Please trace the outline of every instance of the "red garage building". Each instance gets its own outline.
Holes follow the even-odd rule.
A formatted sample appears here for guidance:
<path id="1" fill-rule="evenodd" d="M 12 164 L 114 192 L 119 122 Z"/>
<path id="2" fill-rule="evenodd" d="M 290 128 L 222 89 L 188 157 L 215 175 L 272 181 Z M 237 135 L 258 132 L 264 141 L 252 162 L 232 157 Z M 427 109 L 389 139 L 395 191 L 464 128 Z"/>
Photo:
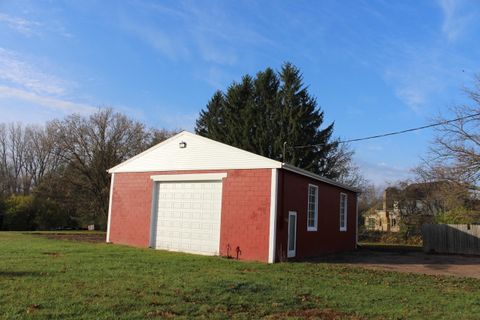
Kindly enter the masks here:
<path id="1" fill-rule="evenodd" d="M 305 258 L 331 252 L 354 249 L 356 245 L 357 223 L 357 190 L 304 170 L 184 131 L 109 170 L 112 176 L 107 235 L 107 242 L 137 246 L 210 255 L 233 256 L 242 259 L 269 262 L 283 261 L 289 258 Z"/>

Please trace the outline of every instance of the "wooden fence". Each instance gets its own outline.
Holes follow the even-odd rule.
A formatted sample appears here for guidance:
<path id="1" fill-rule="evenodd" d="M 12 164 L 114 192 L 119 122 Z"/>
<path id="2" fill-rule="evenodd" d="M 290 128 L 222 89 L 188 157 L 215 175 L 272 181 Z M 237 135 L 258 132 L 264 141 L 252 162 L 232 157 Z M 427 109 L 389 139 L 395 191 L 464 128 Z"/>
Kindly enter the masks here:
<path id="1" fill-rule="evenodd" d="M 423 248 L 425 252 L 429 252 L 448 253 L 480 255 L 480 225 L 467 225 L 439 224 L 427 224 L 422 226 Z"/>
<path id="2" fill-rule="evenodd" d="M 422 226 L 423 248 L 424 252 L 452 253 L 480 255 L 480 225 L 470 224 L 426 224 Z"/>

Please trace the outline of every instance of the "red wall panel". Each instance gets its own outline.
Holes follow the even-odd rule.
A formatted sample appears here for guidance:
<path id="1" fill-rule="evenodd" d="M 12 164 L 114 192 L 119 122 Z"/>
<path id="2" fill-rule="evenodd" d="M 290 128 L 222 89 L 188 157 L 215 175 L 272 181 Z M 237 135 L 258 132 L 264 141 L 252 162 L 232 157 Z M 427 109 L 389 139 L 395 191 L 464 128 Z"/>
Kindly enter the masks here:
<path id="1" fill-rule="evenodd" d="M 327 253 L 354 249 L 356 244 L 356 193 L 288 171 L 279 169 L 277 230 L 276 249 L 276 261 L 282 261 L 286 259 L 288 230 L 288 211 L 297 211 L 297 229 L 296 258 L 303 258 L 316 256 Z M 318 185 L 318 220 L 317 231 L 307 231 L 308 184 Z M 347 223 L 347 231 L 341 233 L 339 225 L 340 196 L 342 192 L 347 194 L 348 198 Z"/>
<path id="2" fill-rule="evenodd" d="M 228 178 L 224 180 L 223 189 L 222 215 L 221 228 L 221 255 L 227 255 L 227 251 L 230 256 L 236 257 L 237 246 L 241 252 L 240 259 L 253 260 L 268 262 L 269 229 L 270 213 L 271 169 L 258 169 L 256 170 L 233 170 L 228 172 Z"/>
<path id="3" fill-rule="evenodd" d="M 153 183 L 149 176 L 156 174 L 205 173 L 216 172 L 227 172 L 228 176 L 223 180 L 221 229 L 220 238 L 220 255 L 236 257 L 238 247 L 240 259 L 268 262 L 271 169 L 253 169 L 251 170 L 225 170 L 133 173 L 116 173 L 113 191 L 110 242 L 141 247 L 149 247 L 152 192 Z M 288 211 L 297 211 L 297 258 L 304 258 L 331 252 L 355 249 L 356 236 L 356 194 L 352 192 L 285 170 L 279 170 L 278 183 L 276 261 L 284 260 L 286 255 Z M 319 186 L 319 214 L 317 231 L 307 231 L 306 222 L 308 183 Z M 340 191 L 348 194 L 347 232 L 339 232 L 339 215 Z"/>
<path id="4" fill-rule="evenodd" d="M 152 192 L 153 183 L 150 177 L 151 173 L 116 173 L 114 179 L 111 214 L 110 231 L 110 241 L 114 243 L 123 244 L 140 247 L 149 247 Z"/>
<path id="5" fill-rule="evenodd" d="M 227 172 L 227 177 L 223 179 L 221 228 L 220 241 L 220 255 L 237 257 L 237 250 L 239 259 L 263 261 L 267 262 L 268 254 L 270 199 L 271 169 L 254 169 L 250 170 L 229 170 L 164 172 L 130 173 L 116 173 L 114 181 L 111 217 L 110 242 L 141 247 L 149 247 L 152 194 L 153 183 L 149 176 L 156 174 L 173 174 Z"/>

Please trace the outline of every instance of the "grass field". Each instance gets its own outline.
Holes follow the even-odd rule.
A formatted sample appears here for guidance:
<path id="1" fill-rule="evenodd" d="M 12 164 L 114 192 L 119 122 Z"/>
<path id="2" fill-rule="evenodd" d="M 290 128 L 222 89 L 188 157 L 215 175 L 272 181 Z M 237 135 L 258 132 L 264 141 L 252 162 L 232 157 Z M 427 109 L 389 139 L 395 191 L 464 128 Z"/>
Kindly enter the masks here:
<path id="1" fill-rule="evenodd" d="M 288 263 L 270 265 L 235 261 L 214 257 L 206 257 L 111 245 L 47 239 L 38 235 L 4 232 L 0 234 L 0 319 L 116 319 L 181 318 L 262 318 L 375 319 L 478 319 L 480 314 L 480 280 L 414 275 L 364 270 L 357 268 L 326 264 Z"/>

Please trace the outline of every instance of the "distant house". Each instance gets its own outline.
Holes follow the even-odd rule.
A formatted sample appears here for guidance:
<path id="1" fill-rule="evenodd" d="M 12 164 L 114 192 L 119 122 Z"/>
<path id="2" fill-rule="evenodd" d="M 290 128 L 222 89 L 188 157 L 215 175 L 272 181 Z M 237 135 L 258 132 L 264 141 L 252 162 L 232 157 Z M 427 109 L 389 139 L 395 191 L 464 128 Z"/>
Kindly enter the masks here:
<path id="1" fill-rule="evenodd" d="M 287 164 L 252 153 L 187 132 L 183 132 L 108 170 L 112 177 L 107 234 L 107 242 L 159 249 L 210 255 L 217 255 L 266 262 L 284 261 L 290 258 L 303 258 L 330 252 L 354 249 L 356 245 L 357 223 L 357 190 L 353 188 Z"/>
<path id="2" fill-rule="evenodd" d="M 396 232 L 400 231 L 400 227 L 399 223 L 401 218 L 399 209 L 398 205 L 398 201 L 392 200 L 392 190 L 393 189 L 389 188 L 384 191 L 382 205 L 381 209 L 377 209 L 376 207 L 371 208 L 368 212 L 364 214 L 365 226 L 366 230 L 381 231 L 387 231 Z"/>
<path id="3" fill-rule="evenodd" d="M 403 187 L 404 188 L 392 187 L 388 188 L 384 191 L 382 204 L 382 208 L 371 208 L 368 212 L 364 214 L 364 225 L 367 230 L 386 231 L 399 232 L 401 224 L 415 226 L 419 226 L 425 223 L 431 223 L 436 215 L 443 211 L 444 199 L 445 192 L 449 192 L 453 186 L 449 181 L 435 181 L 434 182 L 418 183 L 413 183 Z"/>

